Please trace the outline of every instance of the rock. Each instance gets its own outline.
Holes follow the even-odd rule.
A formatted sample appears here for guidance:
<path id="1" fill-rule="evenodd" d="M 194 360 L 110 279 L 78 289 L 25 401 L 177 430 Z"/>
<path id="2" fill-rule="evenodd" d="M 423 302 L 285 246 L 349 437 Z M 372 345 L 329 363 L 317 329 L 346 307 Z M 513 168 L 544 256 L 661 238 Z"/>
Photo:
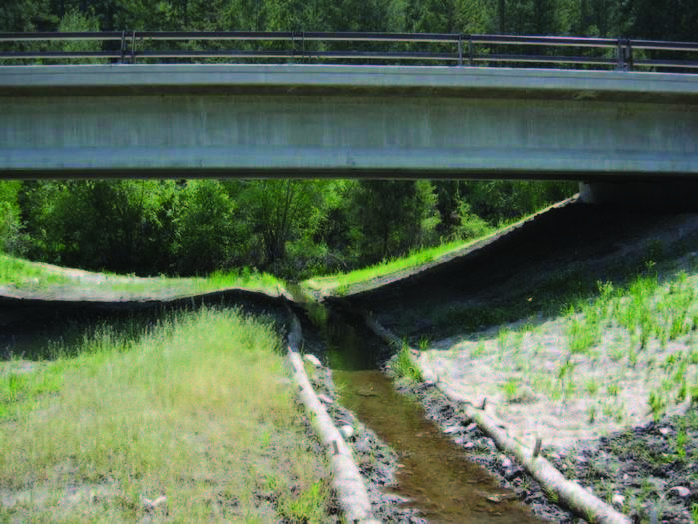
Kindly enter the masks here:
<path id="1" fill-rule="evenodd" d="M 451 426 L 444 429 L 444 433 L 447 434 L 451 434 L 460 432 L 464 429 L 463 427 L 459 425 L 454 425 L 456 426 Z"/>
<path id="2" fill-rule="evenodd" d="M 305 361 L 306 361 L 314 366 L 314 367 L 319 368 L 323 367 L 322 364 L 319 359 L 315 356 L 311 354 L 305 354 L 303 357 Z"/>
<path id="3" fill-rule="evenodd" d="M 341 434 L 344 439 L 347 439 L 354 435 L 354 431 L 351 425 L 344 425 L 339 428 L 340 435 Z"/>
<path id="4" fill-rule="evenodd" d="M 474 431 L 478 427 L 476 423 L 470 423 L 465 429 L 466 432 L 470 432 Z"/>
<path id="5" fill-rule="evenodd" d="M 325 404 L 333 404 L 334 402 L 332 399 L 327 396 L 323 394 L 316 395 L 320 401 Z"/>
<path id="6" fill-rule="evenodd" d="M 617 509 L 621 509 L 623 506 L 625 501 L 625 497 L 622 495 L 617 493 L 612 496 L 612 497 L 611 501 L 613 506 Z"/>
<path id="7" fill-rule="evenodd" d="M 659 431 L 661 434 L 666 436 L 672 432 L 670 428 L 662 427 L 664 428 L 660 428 Z"/>
<path id="8" fill-rule="evenodd" d="M 471 442 L 466 442 L 463 447 L 466 449 L 471 449 L 475 447 L 475 443 Z"/>
<path id="9" fill-rule="evenodd" d="M 166 503 L 167 499 L 164 495 L 152 500 L 145 498 L 144 497 L 143 501 L 144 511 L 152 511 L 162 505 Z"/>
<path id="10" fill-rule="evenodd" d="M 509 458 L 505 457 L 501 462 L 501 466 L 506 469 L 510 468 L 513 465 L 511 460 Z"/>
<path id="11" fill-rule="evenodd" d="M 354 444 L 354 448 L 357 453 L 366 454 L 371 451 L 371 444 L 367 438 L 362 438 L 357 440 Z"/>
<path id="12" fill-rule="evenodd" d="M 674 493 L 680 497 L 681 498 L 686 498 L 690 496 L 691 495 L 691 491 L 687 488 L 683 486 L 676 486 L 669 489 L 669 493 Z"/>

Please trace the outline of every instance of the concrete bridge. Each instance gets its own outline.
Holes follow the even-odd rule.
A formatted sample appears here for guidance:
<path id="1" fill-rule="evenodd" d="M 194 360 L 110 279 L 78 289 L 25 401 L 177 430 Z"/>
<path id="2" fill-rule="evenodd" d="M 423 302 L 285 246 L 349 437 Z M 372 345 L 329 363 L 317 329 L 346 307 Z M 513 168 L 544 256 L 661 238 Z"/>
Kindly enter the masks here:
<path id="1" fill-rule="evenodd" d="M 698 178 L 698 75 L 664 73 L 429 66 L 248 65 L 117 65 L 3 66 L 0 71 L 0 178 L 159 177 L 335 177 L 569 179 L 590 182 L 647 181 Z"/>

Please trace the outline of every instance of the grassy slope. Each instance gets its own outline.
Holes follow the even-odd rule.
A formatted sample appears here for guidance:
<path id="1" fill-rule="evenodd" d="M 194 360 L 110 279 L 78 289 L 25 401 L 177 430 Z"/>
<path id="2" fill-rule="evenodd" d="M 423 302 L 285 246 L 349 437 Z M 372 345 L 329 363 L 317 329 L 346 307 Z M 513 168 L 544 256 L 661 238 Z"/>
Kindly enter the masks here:
<path id="1" fill-rule="evenodd" d="M 240 272 L 216 272 L 206 278 L 170 278 L 166 277 L 142 278 L 132 276 L 97 273 L 60 267 L 48 264 L 32 262 L 6 255 L 0 254 L 0 290 L 13 294 L 44 296 L 61 295 L 79 298 L 83 295 L 98 297 L 103 296 L 106 300 L 130 298 L 134 299 L 161 298 L 170 298 L 191 295 L 232 288 L 242 288 L 274 295 L 284 288 L 282 282 L 270 275 L 250 272 L 247 268 Z"/>
<path id="2" fill-rule="evenodd" d="M 377 264 L 345 273 L 340 273 L 329 276 L 311 278 L 301 283 L 304 289 L 319 297 L 337 295 L 345 295 L 366 287 L 370 284 L 410 276 L 406 273 L 421 271 L 430 268 L 464 254 L 480 245 L 494 240 L 505 232 L 514 229 L 531 220 L 538 215 L 550 209 L 567 203 L 574 198 L 553 205 L 477 238 L 455 241 L 429 248 L 414 251 L 407 256 L 389 260 L 385 260 Z"/>
<path id="3" fill-rule="evenodd" d="M 145 497 L 152 500 L 164 495 L 168 500 L 154 511 L 155 518 L 187 522 L 219 520 L 257 522 L 280 520 L 326 522 L 333 520 L 326 512 L 329 498 L 327 465 L 310 449 L 294 399 L 273 326 L 229 311 L 204 310 L 164 321 L 136 339 L 124 339 L 105 328 L 85 344 L 79 356 L 61 358 L 25 373 L 10 361 L 0 377 L 0 521 L 116 521 L 131 522 L 146 517 Z"/>

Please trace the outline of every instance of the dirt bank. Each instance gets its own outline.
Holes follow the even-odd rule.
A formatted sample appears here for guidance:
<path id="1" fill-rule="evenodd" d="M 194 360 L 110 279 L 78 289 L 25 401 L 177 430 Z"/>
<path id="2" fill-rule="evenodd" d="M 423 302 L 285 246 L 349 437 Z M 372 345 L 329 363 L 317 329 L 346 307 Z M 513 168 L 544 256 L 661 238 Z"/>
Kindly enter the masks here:
<path id="1" fill-rule="evenodd" d="M 598 282 L 610 282 L 617 290 L 641 275 L 653 275 L 661 283 L 685 271 L 687 285 L 697 290 L 698 216 L 620 212 L 573 203 L 552 209 L 491 242 L 431 271 L 415 271 L 409 278 L 327 301 L 335 306 L 367 310 L 384 326 L 423 352 L 438 372 L 438 380 L 477 403 L 486 397 L 510 432 L 531 444 L 537 435 L 543 437 L 544 451 L 568 478 L 574 479 L 635 519 L 671 522 L 691 522 L 691 513 L 698 514 L 695 466 L 698 446 L 698 423 L 686 392 L 672 391 L 662 410 L 654 414 L 647 402 L 655 388 L 666 380 L 674 362 L 687 358 L 676 384 L 698 383 L 697 359 L 693 357 L 698 340 L 694 330 L 667 343 L 654 338 L 638 351 L 632 337 L 609 324 L 594 347 L 578 354 L 569 349 L 568 332 L 571 317 L 560 316 L 568 305 L 599 295 Z M 454 440 L 461 442 L 466 453 L 495 473 L 540 515 L 560 523 L 572 518 L 561 514 L 509 460 L 497 456 L 472 430 L 454 406 L 422 384 L 403 388 L 421 399 L 429 416 L 453 431 Z"/>

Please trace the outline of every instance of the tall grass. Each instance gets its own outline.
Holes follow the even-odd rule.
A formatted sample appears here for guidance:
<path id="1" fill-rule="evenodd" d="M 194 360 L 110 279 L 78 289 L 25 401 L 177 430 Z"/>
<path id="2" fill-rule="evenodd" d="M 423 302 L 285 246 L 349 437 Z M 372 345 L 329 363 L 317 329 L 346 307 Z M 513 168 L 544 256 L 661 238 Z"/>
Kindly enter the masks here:
<path id="1" fill-rule="evenodd" d="M 244 317 L 235 312 L 206 309 L 164 321 L 144 333 L 140 339 L 123 339 L 105 329 L 89 340 L 78 356 L 60 358 L 34 373 L 0 373 L 0 521 L 50 521 L 54 522 L 105 521 L 130 522 L 147 518 L 185 522 L 224 521 L 266 522 L 270 521 L 329 522 L 328 507 L 331 498 L 325 461 L 311 450 L 279 350 L 281 344 L 271 324 Z M 153 509 L 146 502 L 165 495 L 166 501 Z"/>

